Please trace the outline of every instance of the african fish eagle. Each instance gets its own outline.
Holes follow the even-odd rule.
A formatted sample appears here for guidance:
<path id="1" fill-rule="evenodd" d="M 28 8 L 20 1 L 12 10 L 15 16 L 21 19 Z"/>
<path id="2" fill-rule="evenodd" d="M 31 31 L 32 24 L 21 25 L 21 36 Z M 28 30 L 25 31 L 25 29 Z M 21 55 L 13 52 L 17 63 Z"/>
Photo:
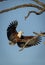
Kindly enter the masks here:
<path id="1" fill-rule="evenodd" d="M 16 21 L 12 21 L 8 27 L 7 30 L 7 34 L 8 40 L 11 42 L 8 44 L 13 45 L 15 45 L 17 42 L 17 45 L 21 48 L 23 48 L 25 44 L 25 47 L 25 48 L 33 46 L 38 45 L 41 40 L 41 36 L 40 35 L 34 36 L 24 36 L 22 31 L 17 32 L 16 27 L 17 29 L 18 21 L 14 20 Z M 36 34 L 35 32 L 34 34 Z M 43 33 L 42 32 L 42 34 L 43 34 Z"/>

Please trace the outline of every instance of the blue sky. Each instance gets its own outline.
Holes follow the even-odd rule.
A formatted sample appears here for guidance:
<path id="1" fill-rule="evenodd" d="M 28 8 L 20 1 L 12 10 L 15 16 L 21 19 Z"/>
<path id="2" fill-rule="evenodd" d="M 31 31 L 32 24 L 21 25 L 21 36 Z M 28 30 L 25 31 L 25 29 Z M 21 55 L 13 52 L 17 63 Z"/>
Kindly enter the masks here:
<path id="1" fill-rule="evenodd" d="M 20 49 L 17 45 L 13 46 L 10 46 L 9 44 L 9 40 L 7 38 L 7 33 L 6 35 L 7 31 L 6 31 L 8 26 L 10 23 L 11 22 L 14 20 L 17 20 L 18 22 L 18 24 L 17 31 L 21 31 L 20 30 L 24 31 L 24 35 L 34 35 L 33 32 L 39 32 L 40 34 L 40 31 L 44 32 L 45 30 L 45 11 L 43 14 L 36 16 L 38 15 L 32 14 L 30 15 L 26 21 L 25 19 L 23 18 L 27 15 L 28 11 L 33 10 L 39 11 L 37 9 L 33 8 L 23 8 L 19 9 L 11 11 L 1 14 L 0 15 L 0 65 L 45 65 L 45 45 L 42 43 L 45 42 L 45 38 L 43 36 L 42 41 L 39 45 L 24 49 L 22 52 L 19 52 L 19 48 Z M 8 0 L 8 1 L 0 3 L 0 10 L 11 7 L 15 5 L 15 6 L 18 5 L 26 3 L 35 3 L 31 0 Z M 45 0 L 42 1 L 42 0 L 39 1 L 45 2 Z"/>

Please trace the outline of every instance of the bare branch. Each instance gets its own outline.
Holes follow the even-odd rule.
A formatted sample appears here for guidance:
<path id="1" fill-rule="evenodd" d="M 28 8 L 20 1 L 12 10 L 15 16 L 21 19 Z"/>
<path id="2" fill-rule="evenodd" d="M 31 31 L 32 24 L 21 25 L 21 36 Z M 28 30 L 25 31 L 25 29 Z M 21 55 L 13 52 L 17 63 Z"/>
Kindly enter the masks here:
<path id="1" fill-rule="evenodd" d="M 36 13 L 34 14 L 39 15 L 43 13 L 44 11 L 45 13 L 45 9 L 41 10 L 39 12 L 33 11 L 29 11 L 27 16 L 25 16 L 25 20 L 28 18 L 31 13 Z"/>
<path id="2" fill-rule="evenodd" d="M 6 9 L 2 10 L 0 10 L 0 13 L 9 12 L 7 11 L 15 10 L 19 8 L 29 7 L 33 7 L 38 9 L 41 10 L 42 10 L 42 7 L 38 6 L 34 4 L 24 4 L 16 6 Z"/>
<path id="3" fill-rule="evenodd" d="M 41 2 L 38 0 L 32 0 L 43 7 L 45 7 L 45 4 Z"/>
<path id="4" fill-rule="evenodd" d="M 33 4 L 29 3 L 31 4 L 24 4 L 16 6 L 9 8 L 2 10 L 0 10 L 0 14 L 6 12 L 13 10 L 14 10 L 21 8 L 28 7 L 33 7 L 39 9 L 39 12 L 33 11 L 29 11 L 27 16 L 25 16 L 25 19 L 27 19 L 31 13 L 36 13 L 34 14 L 39 15 L 43 13 L 44 11 L 45 13 L 45 4 L 43 3 L 38 0 L 32 0 L 38 4 L 38 5 Z M 3 0 L 0 0 L 1 1 Z M 39 5 L 41 6 L 38 6 Z"/>

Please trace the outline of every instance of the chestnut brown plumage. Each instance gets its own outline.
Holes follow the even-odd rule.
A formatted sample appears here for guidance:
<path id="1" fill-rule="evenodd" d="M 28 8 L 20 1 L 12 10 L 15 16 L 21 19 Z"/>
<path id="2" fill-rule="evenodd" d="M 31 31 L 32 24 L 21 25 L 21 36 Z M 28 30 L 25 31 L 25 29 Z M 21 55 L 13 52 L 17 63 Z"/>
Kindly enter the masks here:
<path id="1" fill-rule="evenodd" d="M 11 46 L 12 44 L 15 45 L 17 43 L 17 44 L 20 47 L 23 48 L 24 46 L 25 45 L 25 48 L 37 45 L 41 42 L 41 36 L 40 35 L 36 35 L 36 36 L 24 36 L 24 35 L 21 35 L 21 37 L 19 39 L 18 33 L 16 29 L 18 24 L 18 21 L 16 21 L 16 20 L 10 23 L 10 25 L 8 26 L 8 28 L 7 28 L 7 37 L 8 37 L 8 39 L 11 42 L 9 43 Z M 44 32 L 43 34 L 45 34 Z M 42 34 L 42 33 L 41 33 Z M 28 43 L 27 42 L 28 42 Z M 27 43 L 27 44 L 26 43 Z M 26 45 L 25 44 L 26 44 Z"/>

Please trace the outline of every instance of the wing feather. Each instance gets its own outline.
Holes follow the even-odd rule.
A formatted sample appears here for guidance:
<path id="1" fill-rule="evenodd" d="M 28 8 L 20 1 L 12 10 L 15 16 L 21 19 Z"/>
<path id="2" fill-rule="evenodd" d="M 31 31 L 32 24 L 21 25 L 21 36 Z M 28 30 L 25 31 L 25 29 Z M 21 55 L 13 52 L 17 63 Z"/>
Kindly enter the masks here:
<path id="1" fill-rule="evenodd" d="M 7 30 L 7 36 L 10 41 L 10 37 L 14 32 L 16 35 L 17 31 L 16 29 L 18 24 L 18 23 L 15 19 L 15 21 L 12 21 L 8 27 Z"/>
<path id="2" fill-rule="evenodd" d="M 31 39 L 27 40 L 27 41 L 19 51 L 22 51 L 25 47 L 29 47 L 34 46 L 39 44 L 40 41 L 41 43 L 41 37 L 40 36 L 36 36 Z"/>

